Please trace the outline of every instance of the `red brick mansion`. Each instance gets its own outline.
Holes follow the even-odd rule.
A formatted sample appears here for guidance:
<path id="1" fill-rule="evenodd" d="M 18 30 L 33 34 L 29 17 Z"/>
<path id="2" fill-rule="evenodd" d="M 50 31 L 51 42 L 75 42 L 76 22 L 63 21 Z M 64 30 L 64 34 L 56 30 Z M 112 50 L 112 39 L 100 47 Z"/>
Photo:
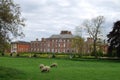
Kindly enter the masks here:
<path id="1" fill-rule="evenodd" d="M 66 53 L 71 51 L 72 50 L 71 45 L 71 41 L 73 37 L 72 33 L 69 31 L 61 31 L 61 33 L 57 35 L 53 35 L 48 38 L 42 38 L 42 39 L 40 42 L 37 38 L 36 41 L 26 42 L 22 41 L 12 42 L 11 45 L 11 52 L 17 52 L 15 53 L 24 52 L 52 52 L 59 53 L 63 52 Z"/>
<path id="2" fill-rule="evenodd" d="M 42 40 L 41 41 L 35 40 L 37 41 L 31 41 L 30 46 L 31 46 L 31 50 L 29 51 L 34 52 L 47 52 L 62 53 L 62 52 L 66 53 L 72 50 L 71 45 L 71 41 L 73 37 L 73 36 L 70 31 L 60 31 L 62 32 L 58 35 L 53 35 L 48 38 L 42 38 Z"/>

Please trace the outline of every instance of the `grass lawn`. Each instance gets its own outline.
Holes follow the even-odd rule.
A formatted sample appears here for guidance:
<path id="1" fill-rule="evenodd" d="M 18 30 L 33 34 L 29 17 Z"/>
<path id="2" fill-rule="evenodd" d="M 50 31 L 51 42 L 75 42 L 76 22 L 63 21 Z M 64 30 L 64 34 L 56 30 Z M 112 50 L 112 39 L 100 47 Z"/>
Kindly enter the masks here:
<path id="1" fill-rule="evenodd" d="M 6 57 L 0 57 L 0 80 L 120 80 L 120 63 L 119 61 L 115 61 L 99 60 L 79 60 L 79 61 L 63 59 L 52 59 L 34 58 L 24 58 Z M 58 67 L 56 68 L 52 68 L 50 72 L 46 73 L 41 73 L 39 68 L 39 64 L 43 63 L 41 64 L 49 65 L 54 62 L 58 63 Z"/>

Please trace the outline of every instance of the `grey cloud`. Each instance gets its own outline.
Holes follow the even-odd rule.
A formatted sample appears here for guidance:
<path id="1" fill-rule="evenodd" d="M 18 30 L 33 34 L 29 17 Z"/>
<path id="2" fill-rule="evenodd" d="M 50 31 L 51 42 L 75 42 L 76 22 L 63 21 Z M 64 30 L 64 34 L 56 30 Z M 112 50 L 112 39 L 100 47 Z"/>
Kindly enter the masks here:
<path id="1" fill-rule="evenodd" d="M 69 30 L 74 31 L 74 29 L 77 25 L 78 26 L 86 19 L 92 18 L 97 16 L 101 15 L 105 16 L 106 20 L 106 22 L 105 26 L 111 25 L 113 25 L 109 23 L 115 22 L 114 21 L 119 19 L 118 16 L 120 16 L 120 5 L 118 4 L 119 0 L 16 0 L 14 1 L 21 5 L 22 10 L 22 14 L 26 19 L 26 27 L 24 30 L 24 31 L 26 35 L 27 36 L 23 39 L 26 40 L 33 40 L 38 37 L 40 38 L 43 37 L 48 37 L 53 34 L 59 34 L 60 30 Z"/>

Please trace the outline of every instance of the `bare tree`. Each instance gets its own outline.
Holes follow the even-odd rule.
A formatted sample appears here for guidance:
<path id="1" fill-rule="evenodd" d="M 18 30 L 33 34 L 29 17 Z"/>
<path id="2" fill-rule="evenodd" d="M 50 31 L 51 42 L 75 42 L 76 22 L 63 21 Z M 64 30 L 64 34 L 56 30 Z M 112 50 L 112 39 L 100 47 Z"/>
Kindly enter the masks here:
<path id="1" fill-rule="evenodd" d="M 105 18 L 103 16 L 99 16 L 95 18 L 92 18 L 94 19 L 84 21 L 83 26 L 85 26 L 86 29 L 91 38 L 93 38 L 93 54 L 94 52 L 96 59 L 98 57 L 96 47 L 97 42 L 98 38 L 100 38 L 102 32 L 101 28 L 103 27 L 103 22 L 104 24 Z"/>

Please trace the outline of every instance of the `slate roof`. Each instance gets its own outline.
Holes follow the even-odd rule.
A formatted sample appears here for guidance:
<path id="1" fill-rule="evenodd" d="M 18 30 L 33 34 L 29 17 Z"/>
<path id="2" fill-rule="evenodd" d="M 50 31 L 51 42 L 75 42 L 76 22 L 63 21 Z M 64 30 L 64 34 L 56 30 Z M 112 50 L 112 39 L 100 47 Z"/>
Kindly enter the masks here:
<path id="1" fill-rule="evenodd" d="M 22 41 L 17 41 L 13 42 L 10 43 L 28 43 L 30 42 Z"/>
<path id="2" fill-rule="evenodd" d="M 71 34 L 62 34 L 58 35 L 53 35 L 49 38 L 71 38 L 75 37 Z"/>

